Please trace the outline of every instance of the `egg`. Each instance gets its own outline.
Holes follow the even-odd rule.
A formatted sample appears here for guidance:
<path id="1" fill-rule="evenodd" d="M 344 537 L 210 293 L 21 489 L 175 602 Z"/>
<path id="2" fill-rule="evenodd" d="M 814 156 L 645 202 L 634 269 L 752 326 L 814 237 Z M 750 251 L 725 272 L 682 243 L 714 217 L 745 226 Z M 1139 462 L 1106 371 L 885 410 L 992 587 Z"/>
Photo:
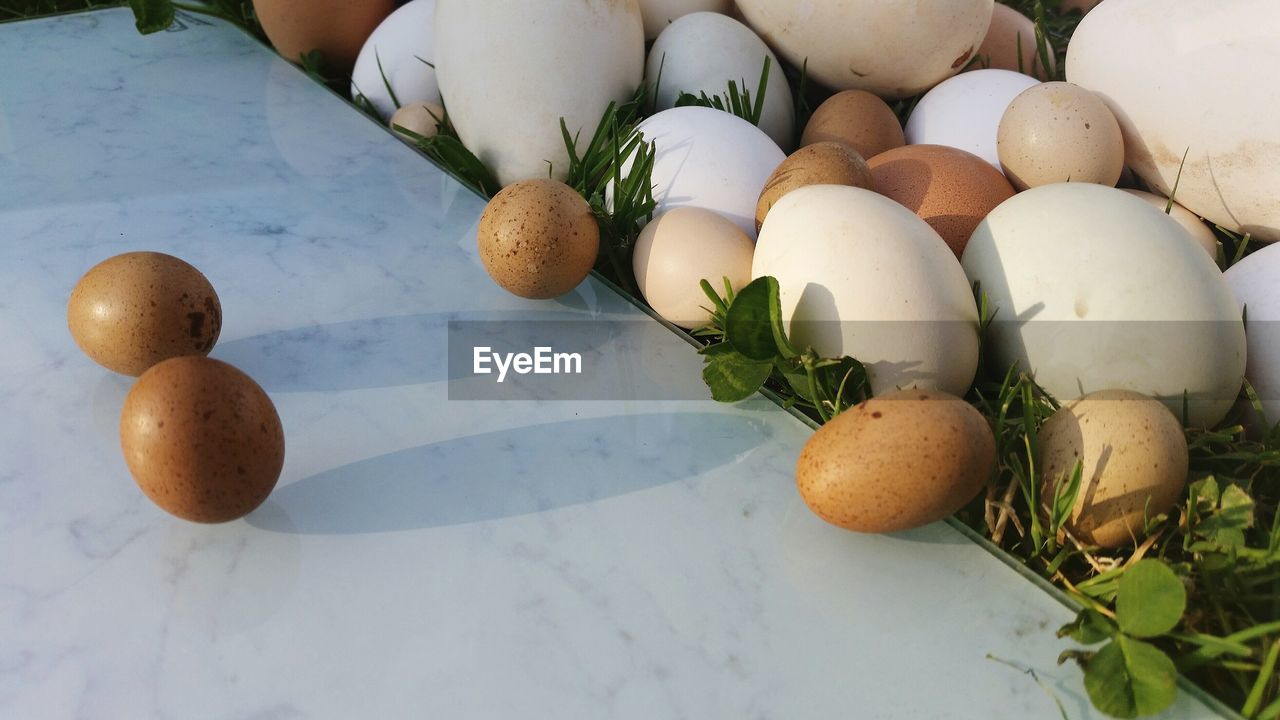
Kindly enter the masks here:
<path id="1" fill-rule="evenodd" d="M 1217 259 L 1219 252 L 1220 243 L 1212 230 L 1197 216 L 1182 206 L 1175 202 L 1170 207 L 1168 199 L 1151 193 L 1134 189 L 1124 189 L 1125 192 L 1144 201 L 1163 212 L 1168 208 L 1168 215 L 1186 230 L 1193 240 L 1209 254 L 1211 258 Z"/>
<path id="2" fill-rule="evenodd" d="M 254 12 L 271 44 L 285 59 L 299 64 L 303 55 L 313 50 L 319 50 L 323 55 L 327 73 L 337 76 L 349 75 L 364 43 L 379 24 L 395 10 L 395 0 L 369 0 L 365 2 L 346 2 L 342 0 L 253 0 Z"/>
<path id="3" fill-rule="evenodd" d="M 729 13 L 733 4 L 732 0 L 640 0 L 639 5 L 644 24 L 645 40 L 653 40 L 671 24 L 683 16 L 697 12 Z"/>
<path id="4" fill-rule="evenodd" d="M 984 69 L 965 73 L 941 83 L 922 97 L 913 110 L 905 127 L 905 136 L 907 144 L 931 144 L 955 147 L 977 155 L 999 169 L 1000 165 L 997 148 L 997 134 L 1000 121 L 1009 105 L 1021 92 L 1039 83 L 1036 79 L 1012 71 L 997 69 Z"/>
<path id="5" fill-rule="evenodd" d="M 364 43 L 356 59 L 351 82 L 351 97 L 364 95 L 384 121 L 400 107 L 422 102 L 440 105 L 441 97 L 434 66 L 433 27 L 436 0 L 411 0 L 382 21 Z"/>
<path id="6" fill-rule="evenodd" d="M 1170 217 L 1121 190 L 1088 183 L 1063 183 L 1034 188 L 1014 196 L 991 212 L 975 231 L 965 251 L 962 264 L 971 282 L 979 283 L 996 315 L 985 346 L 1000 372 L 1016 363 L 1058 400 L 1066 402 L 1096 390 L 1127 389 L 1157 397 L 1182 418 L 1185 391 L 1191 426 L 1212 427 L 1225 417 L 1240 390 L 1246 359 L 1244 330 L 1239 310 L 1218 268 Z"/>
<path id="7" fill-rule="evenodd" d="M 1082 20 L 1071 41 L 1067 58 L 1067 80 L 1096 92 L 1113 111 L 1124 133 L 1127 163 L 1154 192 L 1169 196 L 1177 182 L 1176 200 L 1187 209 L 1235 233 L 1251 233 L 1257 241 L 1280 241 L 1280 154 L 1280 98 L 1274 73 L 1280 62 L 1280 4 L 1270 0 L 1185 0 L 1176 4 L 1158 0 L 1101 3 Z"/>
<path id="8" fill-rule="evenodd" d="M 1225 272 L 1225 278 L 1242 310 L 1247 312 L 1246 322 L 1248 351 L 1246 377 L 1260 399 L 1269 425 L 1273 426 L 1280 421 L 1280 246 L 1269 245 L 1237 262 Z"/>
<path id="9" fill-rule="evenodd" d="M 120 438 L 126 464 L 144 494 L 164 510 L 180 518 L 201 523 L 225 522 L 242 517 L 261 505 L 275 486 L 284 462 L 285 444 L 281 421 L 270 398 L 247 374 L 224 362 L 198 355 L 169 359 L 144 372 L 126 396 L 120 418 Z"/>
<path id="10" fill-rule="evenodd" d="M 586 278 L 595 263 L 599 248 L 599 227 L 588 203 L 569 186 L 550 179 L 520 181 L 507 186 L 490 201 L 481 215 L 477 236 L 479 256 L 487 272 L 497 284 L 513 294 L 530 299 L 551 299 L 570 292 Z"/>
<path id="11" fill-rule="evenodd" d="M 725 15 L 713 12 L 698 12 L 682 16 L 669 25 L 658 37 L 649 53 L 646 69 L 646 81 L 653 90 L 656 108 L 663 110 L 674 107 L 682 91 L 697 96 L 703 93 L 723 98 L 728 108 L 728 82 L 735 82 L 740 92 L 750 92 L 753 104 L 758 93 L 759 80 L 767 57 L 771 64 L 759 125 L 780 147 L 791 147 L 794 141 L 794 107 L 791 91 L 781 65 L 765 44 L 745 25 Z"/>
<path id="12" fill-rule="evenodd" d="M 756 209 L 756 221 L 757 229 L 762 225 L 767 214 L 774 204 L 787 193 L 804 186 L 821 184 L 844 185 L 869 189 L 873 189 L 871 172 L 865 160 L 847 144 L 833 142 L 824 142 L 809 145 L 794 153 L 778 166 L 767 181 L 758 201 Z"/>
<path id="13" fill-rule="evenodd" d="M 1061 182 L 1084 182 L 1115 186 L 1124 168 L 1124 144 L 1119 125 L 1112 113 L 1098 97 L 1084 88 L 1066 82 L 1050 82 L 1031 87 L 1017 96 L 1007 108 L 998 126 L 997 145 L 999 160 L 1009 180 L 1019 189 Z"/>
<path id="14" fill-rule="evenodd" d="M 753 261 L 752 277 L 774 276 L 780 284 L 781 313 L 793 343 L 800 348 L 812 347 L 823 357 L 853 356 L 865 365 L 873 392 L 879 394 L 900 388 L 917 387 L 964 395 L 972 382 L 978 363 L 978 314 L 973 292 L 953 254 L 934 230 L 905 207 L 875 192 L 848 186 L 812 185 L 790 192 L 774 205 L 762 228 Z"/>
<path id="15" fill-rule="evenodd" d="M 859 90 L 848 90 L 837 93 L 821 103 L 811 116 L 804 129 L 800 145 L 806 146 L 820 142 L 842 142 L 852 147 L 865 159 L 905 144 L 903 129 L 892 109 L 880 98 L 868 92 Z"/>
<path id="16" fill-rule="evenodd" d="M 738 0 L 738 8 L 758 34 L 796 68 L 806 65 L 809 78 L 835 90 L 862 89 L 884 97 L 901 98 L 914 96 L 961 70 L 982 43 L 992 16 L 993 0 L 933 0 L 926 6 L 914 6 L 909 10 L 899 3 L 880 0 L 809 0 L 805 2 L 780 2 L 776 0 Z"/>
<path id="17" fill-rule="evenodd" d="M 797 486 L 806 505 L 823 520 L 849 530 L 868 533 L 902 532 L 941 520 L 964 507 L 987 483 L 995 463 L 995 443 L 991 427 L 976 409 L 958 397 L 927 390 L 903 390 L 876 397 L 843 412 L 819 429 L 806 443 L 797 462 Z"/>
<path id="18" fill-rule="evenodd" d="M 977 52 L 978 62 L 969 69 L 989 68 L 1009 70 L 1044 79 L 1050 78 L 1056 65 L 1051 45 L 1049 49 L 1049 64 L 1047 73 L 1039 55 L 1035 23 L 1029 18 L 1011 7 L 997 2 L 984 40 Z"/>
<path id="19" fill-rule="evenodd" d="M 1078 461 L 1082 466 L 1082 480 L 1066 527 L 1078 540 L 1109 549 L 1133 544 L 1143 538 L 1146 519 L 1169 512 L 1181 498 L 1188 478 L 1189 454 L 1182 426 L 1165 405 L 1144 395 L 1126 390 L 1102 390 L 1085 396 L 1060 408 L 1040 429 L 1037 435 L 1043 490 L 1041 496 L 1043 512 L 1049 512 L 1060 485 L 1069 481 Z"/>
<path id="20" fill-rule="evenodd" d="M 207 355 L 217 342 L 222 324 L 222 312 L 219 298 L 208 279 L 194 267 L 179 258 L 156 252 L 129 252 L 100 262 L 83 275 L 72 290 L 67 309 L 68 328 L 75 342 L 86 355 L 107 369 L 126 375 L 137 376 L 162 360 L 185 355 Z"/>
<path id="21" fill-rule="evenodd" d="M 416 140 L 403 132 L 402 128 L 423 137 L 432 137 L 438 134 L 440 124 L 445 116 L 443 107 L 430 103 L 420 102 L 407 105 L 398 109 L 391 117 L 388 124 L 396 134 L 412 144 Z"/>
<path id="22" fill-rule="evenodd" d="M 539 178 L 566 179 L 569 157 L 561 129 L 562 118 L 570 134 L 588 143 L 610 102 L 626 102 L 641 84 L 644 70 L 644 33 L 637 0 L 511 0 L 501 3 L 466 0 L 437 0 L 434 30 L 437 78 L 451 121 L 464 145 L 473 152 L 504 186 L 520 180 Z"/>
<path id="23" fill-rule="evenodd" d="M 944 240 L 957 258 L 961 256 L 973 231 L 987 214 L 1014 194 L 1014 190 L 1002 174 L 981 158 L 959 149 L 936 145 L 912 145 L 894 149 L 873 158 L 869 161 L 875 191 L 900 203 L 926 221 Z"/>
<path id="24" fill-rule="evenodd" d="M 712 304 L 700 287 L 700 281 L 705 279 L 721 294 L 724 290 L 724 279 L 728 278 L 735 292 L 750 283 L 754 243 L 738 226 L 716 213 L 698 208 L 685 207 L 674 209 L 656 217 L 641 232 L 634 246 L 633 267 L 638 286 L 644 298 L 660 316 L 673 324 L 686 328 L 699 328 L 709 323 L 711 317 L 706 308 Z"/>

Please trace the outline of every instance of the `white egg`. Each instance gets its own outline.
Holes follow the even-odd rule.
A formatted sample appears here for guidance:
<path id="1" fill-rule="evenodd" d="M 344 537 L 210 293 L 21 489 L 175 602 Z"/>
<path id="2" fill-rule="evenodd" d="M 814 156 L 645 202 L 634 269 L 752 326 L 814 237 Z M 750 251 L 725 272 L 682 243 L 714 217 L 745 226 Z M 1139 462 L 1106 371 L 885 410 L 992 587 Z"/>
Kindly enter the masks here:
<path id="1" fill-rule="evenodd" d="M 1197 216 L 1175 201 L 1167 212 L 1210 256 L 1216 260 L 1218 256 L 1219 242 L 1211 229 Z M 1169 199 L 1151 193 L 1133 189 L 1127 189 L 1123 191 L 1143 200 L 1164 213 L 1168 206 Z"/>
<path id="2" fill-rule="evenodd" d="M 1157 397 L 1182 419 L 1185 392 L 1192 426 L 1211 426 L 1223 419 L 1237 397 L 1246 365 L 1245 338 L 1239 310 L 1217 266 L 1167 214 L 1120 190 L 1084 182 L 1045 185 L 1021 193 L 1001 204 L 978 226 L 965 250 L 962 263 L 970 280 L 978 284 L 996 313 L 987 345 L 999 370 L 1015 364 L 1032 372 L 1042 386 L 1062 403 L 1104 388 L 1131 390 Z"/>
<path id="3" fill-rule="evenodd" d="M 1015 98 L 1025 90 L 1040 83 L 1035 78 L 1015 72 L 1001 69 L 983 69 L 964 73 L 943 82 L 923 96 L 912 111 L 905 128 L 906 144 L 928 144 L 949 146 L 965 150 L 986 160 L 998 169 L 1002 169 L 997 150 L 998 127 L 1005 111 Z"/>
<path id="4" fill-rule="evenodd" d="M 750 282 L 754 243 L 739 227 L 716 213 L 698 208 L 675 208 L 653 219 L 639 235 L 634 248 L 633 266 L 638 286 L 644 298 L 661 317 L 674 324 L 687 328 L 696 328 L 708 324 L 710 300 L 701 289 L 700 282 L 705 279 L 720 293 L 724 293 L 724 278 L 728 278 L 734 290 L 740 290 Z"/>
<path id="5" fill-rule="evenodd" d="M 863 89 L 885 97 L 901 98 L 916 95 L 960 71 L 983 43 L 993 12 L 993 0 L 935 0 L 907 3 L 882 0 L 737 0 L 738 9 L 761 37 L 797 68 L 807 63 L 809 77 L 834 90 Z"/>
<path id="6" fill-rule="evenodd" d="M 365 42 L 357 58 L 352 75 L 351 96 L 362 95 L 371 102 L 381 119 L 386 120 L 400 107 L 419 102 L 440 103 L 441 97 L 433 62 L 433 22 L 436 0 L 412 0 L 383 20 Z"/>
<path id="7" fill-rule="evenodd" d="M 687 14 L 706 11 L 720 13 L 729 13 L 733 4 L 732 0 L 640 0 L 639 4 L 644 23 L 646 40 L 651 40 L 655 38 L 676 20 Z"/>
<path id="8" fill-rule="evenodd" d="M 1226 271 L 1225 278 L 1235 297 L 1246 313 L 1246 328 L 1248 351 L 1246 377 L 1259 397 L 1268 423 L 1273 425 L 1280 421 L 1280 245 L 1270 245 L 1245 258 Z"/>
<path id="9" fill-rule="evenodd" d="M 971 288 L 952 251 L 931 227 L 903 206 L 875 192 L 847 186 L 816 185 L 799 188 L 784 196 L 771 210 L 760 233 L 752 268 L 752 277 L 774 276 L 780 283 L 782 313 L 795 345 L 812 347 L 825 357 L 853 356 L 866 366 L 874 394 L 907 387 L 930 388 L 964 396 L 974 378 L 978 361 L 978 313 Z"/>
<path id="10" fill-rule="evenodd" d="M 594 132 L 610 101 L 626 102 L 643 81 L 644 36 L 637 0 L 509 0 L 500 3 L 469 0 L 436 0 L 435 37 L 437 75 L 449 117 L 464 144 L 490 168 L 503 186 L 519 180 L 544 177 L 565 178 L 568 168 L 568 154 L 561 131 L 561 118 L 584 145 Z"/>
<path id="11" fill-rule="evenodd" d="M 1280 65 L 1280 3 L 1270 0 L 1130 0 L 1101 3 L 1084 18 L 1071 41 L 1067 63 L 1067 79 L 1099 94 L 1114 112 L 1124 132 L 1128 166 L 1157 192 L 1168 195 L 1177 181 L 1177 202 L 1231 231 L 1252 233 L 1257 240 L 1280 241 L 1280 97 L 1275 74 Z"/>
<path id="12" fill-rule="evenodd" d="M 765 59 L 772 61 L 759 125 L 781 148 L 790 148 L 794 142 L 794 109 L 791 91 L 784 72 L 776 57 L 750 28 L 724 14 L 701 12 L 682 16 L 660 34 L 649 53 L 646 69 L 646 83 L 656 88 L 655 97 L 657 109 L 673 108 L 681 92 L 722 97 L 728 108 L 728 82 L 735 82 L 740 91 L 749 91 L 755 101 Z"/>

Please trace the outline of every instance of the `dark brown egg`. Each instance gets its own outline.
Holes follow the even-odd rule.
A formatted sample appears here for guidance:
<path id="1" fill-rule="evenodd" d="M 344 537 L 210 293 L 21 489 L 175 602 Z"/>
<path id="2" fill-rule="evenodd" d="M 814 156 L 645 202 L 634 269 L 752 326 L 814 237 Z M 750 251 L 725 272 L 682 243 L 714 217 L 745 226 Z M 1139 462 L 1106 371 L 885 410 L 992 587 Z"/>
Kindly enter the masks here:
<path id="1" fill-rule="evenodd" d="M 588 203 L 567 184 L 548 179 L 519 181 L 507 186 L 492 199 L 481 216 L 477 236 L 479 255 L 488 273 L 497 284 L 515 295 L 533 299 L 549 299 L 568 293 L 582 282 L 595 264 L 599 248 L 599 227 Z"/>
<path id="2" fill-rule="evenodd" d="M 319 50 L 323 55 L 329 72 L 342 76 L 349 75 L 362 46 L 379 24 L 396 9 L 395 0 L 362 0 L 347 2 L 340 0 L 253 0 L 256 15 L 271 43 L 282 56 L 291 62 L 298 63 L 303 55 L 313 50 Z"/>
<path id="3" fill-rule="evenodd" d="M 845 185 L 872 190 L 872 177 L 866 161 L 849 145 L 836 142 L 820 142 L 802 148 L 791 155 L 775 170 L 768 180 L 759 198 L 756 210 L 756 226 L 758 231 L 771 207 L 786 194 L 801 187 L 822 184 Z"/>

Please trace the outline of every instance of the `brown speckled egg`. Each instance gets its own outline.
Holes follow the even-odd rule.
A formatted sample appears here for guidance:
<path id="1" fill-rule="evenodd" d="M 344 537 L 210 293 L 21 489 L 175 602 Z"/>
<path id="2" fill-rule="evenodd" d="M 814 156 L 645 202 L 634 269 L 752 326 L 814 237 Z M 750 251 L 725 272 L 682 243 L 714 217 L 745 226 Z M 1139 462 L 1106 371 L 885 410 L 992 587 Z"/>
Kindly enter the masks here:
<path id="1" fill-rule="evenodd" d="M 823 520 L 848 530 L 873 533 L 905 531 L 940 520 L 963 508 L 986 484 L 995 462 L 995 441 L 989 425 L 976 409 L 958 397 L 930 390 L 903 390 L 880 396 L 845 411 L 818 430 L 804 446 L 797 464 L 797 486 L 807 506 Z"/>
<path id="2" fill-rule="evenodd" d="M 872 190 L 871 172 L 865 160 L 849 145 L 836 142 L 820 142 L 802 148 L 791 155 L 775 170 L 766 183 L 758 201 L 756 212 L 756 226 L 758 231 L 771 207 L 786 194 L 798 188 L 810 185 L 846 185 Z"/>
<path id="3" fill-rule="evenodd" d="M 132 252 L 110 258 L 93 267 L 78 281 L 71 294 L 67 310 L 68 327 L 77 345 L 94 361 L 115 372 L 136 376 L 162 360 L 185 355 L 207 355 L 214 346 L 220 334 L 222 315 L 219 298 L 207 278 L 191 265 L 173 256 L 154 252 Z"/>
<path id="4" fill-rule="evenodd" d="M 417 102 L 398 108 L 388 121 L 388 125 L 396 135 L 412 144 L 416 141 L 401 129 L 407 130 L 423 137 L 432 137 L 438 134 L 440 122 L 444 119 L 444 108 L 436 104 L 428 102 Z"/>
<path id="5" fill-rule="evenodd" d="M 227 363 L 204 357 L 182 357 L 164 361 L 143 374 L 126 396 L 120 422 L 121 443 L 126 463 L 142 491 L 161 508 L 178 517 L 195 522 L 212 523 L 231 521 L 247 514 L 263 503 L 277 482 L 284 460 L 284 437 L 280 419 L 269 397 L 250 377 Z"/>
<path id="6" fill-rule="evenodd" d="M 518 296 L 534 299 L 549 299 L 568 293 L 582 282 L 595 264 L 599 248 L 599 227 L 588 203 L 569 186 L 549 178 L 516 182 L 507 186 L 492 199 L 481 216 L 477 237 L 480 258 L 490 276 L 498 285 Z"/>
<path id="7" fill-rule="evenodd" d="M 969 70 L 987 68 L 1011 70 L 1042 79 L 1051 77 L 1051 72 L 1046 72 L 1040 59 L 1035 31 L 1035 23 L 1029 18 L 1011 7 L 996 2 L 985 40 L 977 52 L 978 61 L 970 66 Z M 1050 47 L 1049 55 L 1050 71 L 1056 68 L 1056 60 Z"/>
<path id="8" fill-rule="evenodd" d="M 869 160 L 875 190 L 907 207 L 933 227 L 958 257 L 962 255 L 972 233 L 985 217 L 997 206 L 1014 195 L 1014 190 L 1002 174 L 988 163 L 975 155 L 960 149 L 937 145 L 910 145 L 888 151 Z"/>
<path id="9" fill-rule="evenodd" d="M 1126 389 L 1094 392 L 1064 406 L 1043 425 L 1038 434 L 1041 469 L 1044 487 L 1043 502 L 1049 504 L 1055 496 L 1059 482 L 1068 480 L 1078 459 L 1083 463 L 1082 482 L 1067 527 L 1082 542 L 1113 549 L 1142 540 L 1145 518 L 1168 512 L 1180 499 L 1188 478 L 1188 450 L 1182 425 L 1162 402 Z"/>
<path id="10" fill-rule="evenodd" d="M 256 15 L 273 47 L 288 61 L 298 63 L 303 55 L 313 50 L 319 50 L 323 55 L 328 71 L 338 77 L 349 76 L 362 46 L 378 25 L 397 8 L 394 0 L 362 0 L 355 2 L 340 0 L 254 0 L 253 4 Z"/>
<path id="11" fill-rule="evenodd" d="M 1122 133 L 1115 116 L 1099 97 L 1087 89 L 1065 82 L 1051 82 L 1034 86 L 1022 92 L 1010 103 L 999 124 L 997 150 L 1006 176 L 1018 190 L 1061 182 L 1083 182 L 1115 186 L 1124 168 L 1125 151 Z"/>
<path id="12" fill-rule="evenodd" d="M 905 145 L 904 132 L 898 119 L 890 107 L 878 96 L 862 90 L 847 90 L 834 95 L 822 103 L 813 113 L 804 130 L 801 141 L 801 147 L 825 141 L 842 142 L 850 146 L 864 158 L 869 158 L 891 149 Z"/>

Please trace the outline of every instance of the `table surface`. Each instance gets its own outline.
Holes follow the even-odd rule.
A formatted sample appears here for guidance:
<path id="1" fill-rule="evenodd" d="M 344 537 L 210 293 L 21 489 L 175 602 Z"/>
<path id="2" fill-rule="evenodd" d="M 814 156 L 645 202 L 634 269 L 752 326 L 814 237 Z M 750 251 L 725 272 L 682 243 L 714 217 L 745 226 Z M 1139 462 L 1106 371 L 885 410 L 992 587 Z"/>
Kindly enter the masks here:
<path id="1" fill-rule="evenodd" d="M 794 489 L 793 463 L 810 429 L 763 398 L 728 407 L 704 399 L 699 359 L 686 343 L 594 279 L 558 302 L 523 301 L 492 286 L 475 257 L 473 231 L 484 202 L 304 74 L 232 27 L 187 17 L 170 32 L 139 37 L 125 9 L 0 25 L 0 498 L 0 716 L 8 718 L 779 718 L 1057 718 L 1055 695 L 1071 718 L 1092 717 L 1078 668 L 1054 664 L 1064 645 L 1053 632 L 1073 615 L 1060 602 L 945 522 L 897 536 L 860 536 L 827 526 L 807 511 Z M 118 447 L 117 418 L 131 379 L 104 371 L 78 352 L 65 327 L 65 302 L 80 273 L 110 255 L 138 248 L 175 253 L 202 269 L 220 292 L 226 324 L 214 355 L 242 367 L 270 393 L 286 428 L 288 454 L 279 487 L 263 507 L 240 522 L 204 527 L 170 518 L 144 498 L 130 478 Z M 635 398 L 606 401 L 449 401 L 445 346 L 447 320 L 463 316 L 485 319 L 644 319 L 655 331 L 642 348 L 603 345 L 595 357 L 624 368 Z M 1184 691 L 1169 717 L 1204 717 L 1212 714 Z"/>

